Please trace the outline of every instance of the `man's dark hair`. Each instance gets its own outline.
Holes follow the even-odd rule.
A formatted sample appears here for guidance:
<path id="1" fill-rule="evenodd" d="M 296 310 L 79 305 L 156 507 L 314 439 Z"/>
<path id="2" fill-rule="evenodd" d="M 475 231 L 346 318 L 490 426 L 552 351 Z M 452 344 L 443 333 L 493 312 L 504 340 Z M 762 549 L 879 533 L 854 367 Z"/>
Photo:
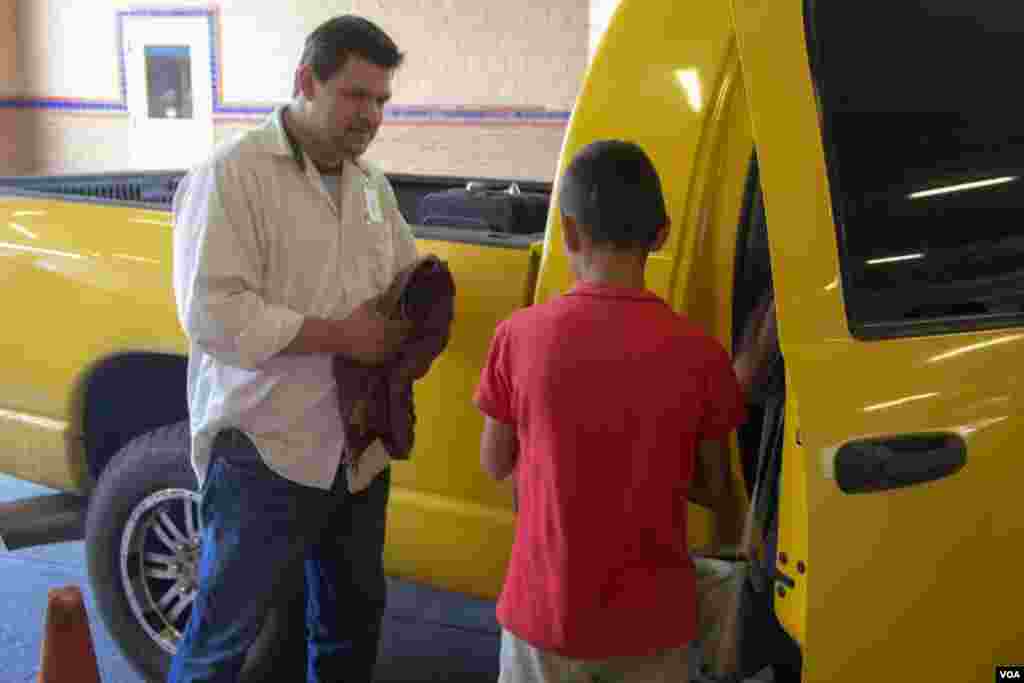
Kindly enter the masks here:
<path id="1" fill-rule="evenodd" d="M 561 178 L 559 198 L 560 210 L 566 215 L 572 217 L 589 236 L 595 245 L 611 245 L 617 248 L 651 248 L 657 240 L 657 230 L 669 221 L 659 178 L 651 161 L 640 146 L 634 143 L 617 140 L 600 140 L 587 145 L 575 155 Z"/>
<path id="2" fill-rule="evenodd" d="M 322 82 L 329 80 L 343 67 L 351 54 L 355 54 L 381 67 L 393 69 L 401 65 L 404 57 L 392 39 L 376 24 L 362 17 L 351 15 L 341 15 L 328 20 L 319 26 L 307 37 L 300 61 L 301 65 L 311 65 L 317 79 Z"/>

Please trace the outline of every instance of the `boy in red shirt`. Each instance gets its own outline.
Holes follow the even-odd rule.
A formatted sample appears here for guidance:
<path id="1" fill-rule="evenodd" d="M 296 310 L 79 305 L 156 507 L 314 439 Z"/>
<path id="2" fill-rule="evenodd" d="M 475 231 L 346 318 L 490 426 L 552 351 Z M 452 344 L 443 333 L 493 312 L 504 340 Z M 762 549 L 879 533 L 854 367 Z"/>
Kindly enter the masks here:
<path id="1" fill-rule="evenodd" d="M 601 140 L 582 149 L 564 172 L 559 194 L 565 245 L 577 283 L 568 294 L 517 312 L 498 325 L 474 400 L 486 417 L 481 446 L 481 466 L 499 481 L 514 473 L 518 507 L 516 537 L 496 616 L 503 627 L 500 683 L 552 683 L 565 681 L 682 682 L 688 681 L 688 645 L 696 634 L 696 578 L 687 545 L 687 498 L 698 459 L 711 489 L 727 494 L 724 440 L 744 419 L 744 401 L 728 355 L 721 345 L 643 286 L 646 256 L 663 245 L 670 227 L 659 180 L 651 161 L 636 144 Z M 717 522 L 736 523 L 723 507 Z"/>

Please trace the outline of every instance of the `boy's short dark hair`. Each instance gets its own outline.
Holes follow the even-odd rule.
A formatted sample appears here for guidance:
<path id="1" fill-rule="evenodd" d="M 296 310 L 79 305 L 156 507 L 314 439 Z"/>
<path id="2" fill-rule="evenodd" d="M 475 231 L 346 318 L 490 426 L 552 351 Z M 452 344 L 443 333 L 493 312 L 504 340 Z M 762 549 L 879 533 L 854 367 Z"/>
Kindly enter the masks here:
<path id="1" fill-rule="evenodd" d="M 656 243 L 658 230 L 669 221 L 659 178 L 651 161 L 638 144 L 617 140 L 600 140 L 587 145 L 575 155 L 561 178 L 559 202 L 562 213 L 573 218 L 589 236 L 595 245 L 612 245 L 617 248 L 651 248 Z"/>
<path id="2" fill-rule="evenodd" d="M 379 26 L 365 18 L 354 15 L 341 15 L 322 23 L 306 38 L 300 64 L 312 66 L 316 78 L 321 82 L 329 80 L 343 67 L 351 54 L 355 54 L 381 67 L 393 69 L 401 65 L 404 57 L 394 42 Z"/>

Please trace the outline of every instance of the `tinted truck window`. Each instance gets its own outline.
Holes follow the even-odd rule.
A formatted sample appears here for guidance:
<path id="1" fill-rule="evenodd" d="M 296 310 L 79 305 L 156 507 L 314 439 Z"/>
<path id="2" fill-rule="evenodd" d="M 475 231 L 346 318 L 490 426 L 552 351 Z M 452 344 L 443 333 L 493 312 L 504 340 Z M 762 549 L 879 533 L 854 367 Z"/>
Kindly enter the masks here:
<path id="1" fill-rule="evenodd" d="M 818 1 L 808 3 L 807 22 L 812 67 L 818 92 L 835 216 L 839 234 L 845 300 L 853 334 L 868 338 L 1017 324 L 1024 309 L 1024 93 L 1013 75 L 1024 57 L 1024 4 L 1002 0 L 976 0 L 970 3 L 950 0 L 892 0 L 884 4 Z"/>

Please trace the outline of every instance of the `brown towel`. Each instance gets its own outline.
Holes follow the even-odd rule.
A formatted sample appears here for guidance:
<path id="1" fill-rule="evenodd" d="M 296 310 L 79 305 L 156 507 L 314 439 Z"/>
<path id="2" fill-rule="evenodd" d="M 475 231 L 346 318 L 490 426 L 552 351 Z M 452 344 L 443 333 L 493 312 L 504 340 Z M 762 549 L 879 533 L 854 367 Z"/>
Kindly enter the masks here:
<path id="1" fill-rule="evenodd" d="M 446 263 L 432 254 L 421 258 L 399 273 L 387 291 L 377 299 L 377 309 L 391 319 L 412 321 L 413 328 L 395 360 L 386 365 L 371 367 L 339 355 L 334 358 L 333 368 L 338 387 L 339 406 L 346 433 L 346 446 L 342 461 L 349 463 L 357 459 L 375 439 L 380 438 L 392 458 L 407 460 L 413 447 L 415 418 L 412 387 L 413 381 L 423 377 L 448 343 L 454 312 L 455 284 Z"/>

